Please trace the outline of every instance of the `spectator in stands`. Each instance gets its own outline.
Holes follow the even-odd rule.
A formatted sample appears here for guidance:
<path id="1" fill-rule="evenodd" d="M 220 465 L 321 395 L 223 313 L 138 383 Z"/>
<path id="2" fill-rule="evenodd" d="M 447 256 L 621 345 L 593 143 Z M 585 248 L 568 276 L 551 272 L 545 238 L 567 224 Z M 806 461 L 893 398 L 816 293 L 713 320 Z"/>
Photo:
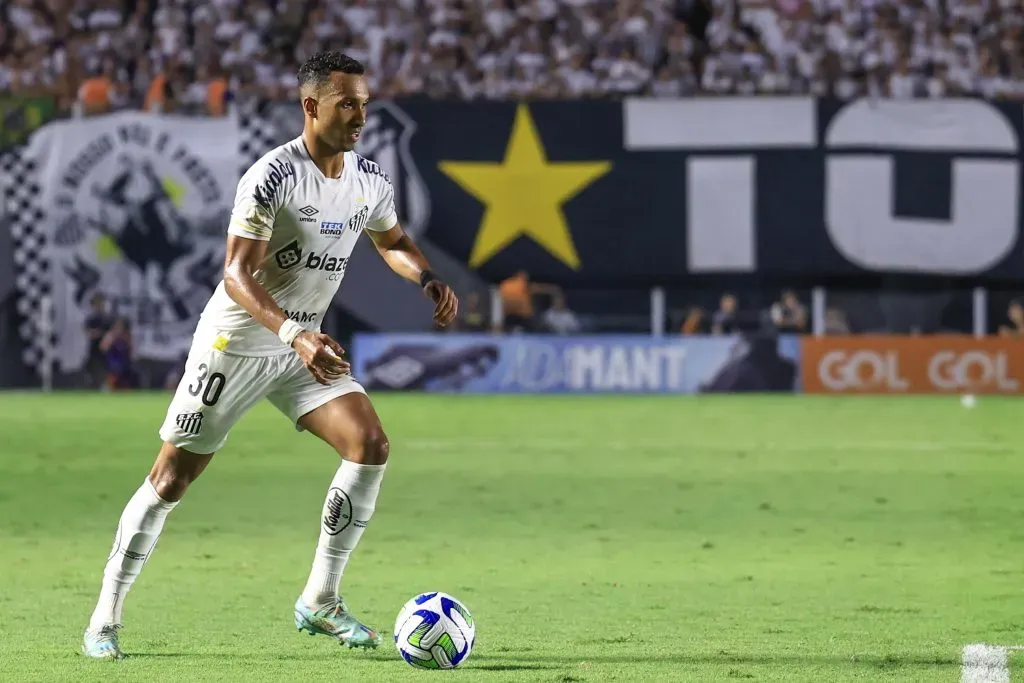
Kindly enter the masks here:
<path id="1" fill-rule="evenodd" d="M 535 331 L 537 327 L 534 317 L 534 297 L 539 294 L 546 294 L 554 297 L 561 294 L 561 290 L 556 286 L 530 282 L 529 272 L 523 271 L 518 272 L 501 283 L 499 289 L 502 306 L 504 326 L 505 332 L 523 331 L 528 332 Z"/>
<path id="2" fill-rule="evenodd" d="M 692 335 L 701 334 L 706 332 L 706 315 L 703 309 L 699 307 L 694 307 L 689 310 L 680 330 L 681 335 Z"/>
<path id="3" fill-rule="evenodd" d="M 782 292 L 779 302 L 774 303 L 770 309 L 770 319 L 778 331 L 788 333 L 801 334 L 807 332 L 807 310 L 799 300 L 795 292 L 791 290 L 787 290 Z"/>
<path id="4" fill-rule="evenodd" d="M 850 329 L 846 319 L 845 313 L 840 309 L 836 308 L 828 308 L 825 313 L 824 332 L 827 335 L 836 335 L 841 336 L 850 334 Z"/>
<path id="5" fill-rule="evenodd" d="M 1024 337 L 1024 305 L 1019 301 L 1014 301 L 1009 304 L 1007 314 L 1008 324 L 1004 324 L 1000 326 L 999 331 L 1000 335 L 1014 337 Z"/>
<path id="6" fill-rule="evenodd" d="M 579 333 L 581 329 L 581 325 L 575 313 L 567 307 L 565 297 L 560 293 L 555 295 L 551 307 L 544 314 L 544 324 L 547 330 L 555 334 L 566 335 Z"/>
<path id="7" fill-rule="evenodd" d="M 99 389 L 105 381 L 106 362 L 104 352 L 100 345 L 112 325 L 112 321 L 108 313 L 106 300 L 102 293 L 94 293 L 90 300 L 90 312 L 85 319 L 85 329 L 88 342 L 88 354 L 85 369 L 85 384 L 88 388 Z"/>
<path id="8" fill-rule="evenodd" d="M 218 116 L 220 107 L 238 97 L 294 98 L 296 65 L 326 44 L 338 44 L 367 64 L 372 90 L 381 98 L 408 95 L 462 99 L 617 97 L 642 93 L 665 98 L 702 92 L 717 94 L 831 94 L 844 99 L 861 96 L 910 97 L 965 96 L 1024 98 L 1024 65 L 1021 30 L 1024 13 L 1019 0 L 812 0 L 619 0 L 431 2 L 364 0 L 348 3 L 307 0 L 0 0 L 0 92 L 42 90 L 79 98 L 78 109 L 87 113 L 122 107 L 195 107 Z"/>
<path id="9" fill-rule="evenodd" d="M 453 328 L 458 331 L 471 332 L 484 332 L 489 328 L 488 317 L 482 305 L 482 299 L 478 291 L 470 291 L 460 303 L 458 316 L 456 324 Z"/>
<path id="10" fill-rule="evenodd" d="M 111 391 L 135 388 L 138 384 L 137 374 L 134 367 L 133 347 L 129 324 L 125 318 L 118 318 L 101 341 L 100 347 L 105 356 L 107 375 L 106 388 Z"/>
<path id="11" fill-rule="evenodd" d="M 718 310 L 712 316 L 712 324 L 711 329 L 712 333 L 717 335 L 726 334 L 731 334 L 740 330 L 738 318 L 738 303 L 735 296 L 727 293 L 721 297 Z"/>

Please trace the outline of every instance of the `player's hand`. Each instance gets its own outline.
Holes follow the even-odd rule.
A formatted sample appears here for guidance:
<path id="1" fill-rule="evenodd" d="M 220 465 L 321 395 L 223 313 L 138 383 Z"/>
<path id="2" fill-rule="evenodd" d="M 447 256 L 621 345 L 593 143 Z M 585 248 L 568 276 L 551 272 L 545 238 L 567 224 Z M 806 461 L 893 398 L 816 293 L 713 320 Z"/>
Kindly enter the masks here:
<path id="1" fill-rule="evenodd" d="M 445 326 L 455 318 L 458 308 L 458 301 L 452 288 L 438 280 L 432 280 L 424 287 L 424 291 L 431 299 L 435 303 L 434 322 L 441 327 Z"/>
<path id="2" fill-rule="evenodd" d="M 303 331 L 296 336 L 292 345 L 302 361 L 318 383 L 327 385 L 332 381 L 350 373 L 351 368 L 350 363 L 342 359 L 344 351 L 340 344 L 326 334 L 307 331 Z"/>

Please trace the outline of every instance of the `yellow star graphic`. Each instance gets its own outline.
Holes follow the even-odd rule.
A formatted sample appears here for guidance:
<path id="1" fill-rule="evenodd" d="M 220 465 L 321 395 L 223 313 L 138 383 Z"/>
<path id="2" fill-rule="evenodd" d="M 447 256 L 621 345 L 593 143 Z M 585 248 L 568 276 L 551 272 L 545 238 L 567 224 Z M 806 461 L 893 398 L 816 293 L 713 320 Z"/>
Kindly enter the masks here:
<path id="1" fill-rule="evenodd" d="M 487 207 L 470 256 L 469 265 L 475 267 L 485 262 L 521 235 L 527 235 L 572 269 L 579 269 L 580 260 L 574 245 L 568 224 L 562 211 L 562 205 L 611 168 L 611 162 L 548 162 L 528 107 L 522 104 L 518 108 L 503 162 L 461 162 L 445 161 L 438 164 L 441 170 Z"/>

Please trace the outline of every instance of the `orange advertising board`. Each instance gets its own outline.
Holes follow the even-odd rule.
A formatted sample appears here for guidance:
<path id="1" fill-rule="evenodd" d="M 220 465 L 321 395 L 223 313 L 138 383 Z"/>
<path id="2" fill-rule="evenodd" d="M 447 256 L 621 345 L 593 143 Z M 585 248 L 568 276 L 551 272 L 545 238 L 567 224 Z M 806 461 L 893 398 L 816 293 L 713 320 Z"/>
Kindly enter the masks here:
<path id="1" fill-rule="evenodd" d="M 1024 394 L 1024 340 L 998 337 L 976 338 L 964 335 L 937 335 L 933 336 L 872 336 L 804 337 L 801 350 L 803 391 L 810 393 L 943 393 Z"/>

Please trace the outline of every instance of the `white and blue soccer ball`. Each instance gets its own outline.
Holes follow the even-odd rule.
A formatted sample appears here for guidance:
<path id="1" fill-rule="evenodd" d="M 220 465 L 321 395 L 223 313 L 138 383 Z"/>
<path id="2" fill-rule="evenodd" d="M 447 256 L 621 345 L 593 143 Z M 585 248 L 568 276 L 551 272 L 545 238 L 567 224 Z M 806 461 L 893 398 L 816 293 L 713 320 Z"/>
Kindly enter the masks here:
<path id="1" fill-rule="evenodd" d="M 403 658 L 412 666 L 425 669 L 452 669 L 464 663 L 469 656 L 475 643 L 475 622 L 466 606 L 452 596 L 442 592 L 427 592 L 414 597 L 403 606 L 395 622 L 394 637 L 396 647 Z"/>

